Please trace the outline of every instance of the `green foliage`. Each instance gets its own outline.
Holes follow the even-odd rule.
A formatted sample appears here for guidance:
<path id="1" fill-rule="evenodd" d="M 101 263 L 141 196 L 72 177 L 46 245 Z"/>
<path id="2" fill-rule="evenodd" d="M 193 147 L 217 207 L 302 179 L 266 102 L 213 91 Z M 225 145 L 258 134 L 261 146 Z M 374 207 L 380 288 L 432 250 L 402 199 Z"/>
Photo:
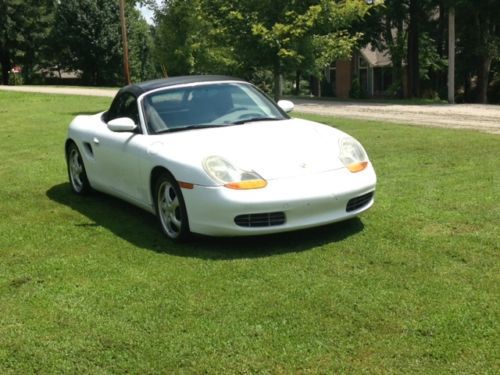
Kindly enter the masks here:
<path id="1" fill-rule="evenodd" d="M 164 7 L 156 12 L 157 26 L 155 42 L 155 57 L 157 64 L 161 66 L 163 71 L 169 75 L 179 75 L 209 73 L 221 73 L 230 74 L 236 69 L 237 63 L 234 58 L 231 48 L 219 42 L 222 30 L 213 28 L 202 9 L 200 0 L 170 0 L 165 3 Z"/>
<path id="2" fill-rule="evenodd" d="M 262 22 L 252 23 L 250 26 L 252 34 L 256 38 L 256 42 L 260 44 L 262 48 L 272 54 L 276 60 L 274 63 L 279 65 L 281 69 L 286 65 L 297 66 L 304 60 L 304 56 L 301 55 L 298 49 L 303 38 L 308 35 L 314 26 L 322 10 L 319 5 L 311 5 L 302 15 L 296 12 L 291 10 L 284 12 L 283 20 L 278 20 L 269 27 Z"/>
<path id="3" fill-rule="evenodd" d="M 23 80 L 30 82 L 33 78 L 43 56 L 44 50 L 47 46 L 47 37 L 52 20 L 53 0 L 0 0 L 0 60 L 2 79 L 4 84 L 9 84 L 9 72 L 14 65 L 20 65 L 23 69 Z"/>
<path id="4" fill-rule="evenodd" d="M 318 17 L 311 31 L 311 50 L 312 64 L 308 67 L 304 67 L 304 70 L 310 72 L 318 78 L 325 68 L 329 66 L 333 61 L 350 57 L 354 49 L 362 36 L 361 32 L 351 30 L 351 25 L 356 22 L 364 18 L 369 7 L 362 1 L 350 1 L 340 2 L 324 0 L 320 2 L 321 10 L 318 14 Z"/>
<path id="5" fill-rule="evenodd" d="M 121 36 L 120 31 L 118 2 L 91 0 L 66 0 L 59 3 L 56 10 L 55 21 L 52 39 L 58 51 L 55 55 L 61 57 L 62 65 L 68 68 L 81 71 L 83 83 L 99 85 L 116 83 L 120 74 L 121 61 L 120 46 Z"/>
<path id="6" fill-rule="evenodd" d="M 461 22 L 458 23 L 458 29 L 464 40 L 458 39 L 459 44 L 469 49 L 463 52 L 475 56 L 486 55 L 490 57 L 498 57 L 500 52 L 500 37 L 498 34 L 498 28 L 500 25 L 496 12 L 500 6 L 500 0 L 484 0 L 479 2 L 471 0 L 456 0 L 457 16 Z"/>
<path id="7" fill-rule="evenodd" d="M 349 92 L 349 97 L 355 99 L 365 99 L 367 95 L 366 94 L 361 86 L 359 77 L 355 76 L 352 81 L 351 88 Z"/>
<path id="8" fill-rule="evenodd" d="M 404 79 L 403 74 L 403 63 L 407 55 L 407 28 L 409 13 L 407 1 L 393 0 L 385 0 L 383 6 L 372 8 L 367 19 L 367 23 L 360 26 L 366 35 L 362 41 L 366 43 L 371 42 L 373 46 L 382 51 L 386 50 L 390 53 L 393 71 L 392 74 L 392 82 L 391 92 L 402 93 L 402 88 Z"/>
<path id="9" fill-rule="evenodd" d="M 274 77 L 275 97 L 279 97 L 279 89 L 280 75 L 298 70 L 319 76 L 321 71 L 335 58 L 348 56 L 361 35 L 348 29 L 350 24 L 364 16 L 368 7 L 363 1 L 355 0 L 340 1 L 325 0 L 295 1 L 258 1 L 207 0 L 200 3 L 215 29 L 220 30 L 221 43 L 232 46 L 234 54 L 241 62 L 240 68 L 242 72 L 250 72 L 256 69 L 272 70 Z"/>
<path id="10" fill-rule="evenodd" d="M 314 64 L 305 70 L 313 73 L 316 77 L 320 77 L 325 68 L 329 67 L 331 63 L 337 60 L 349 58 L 358 43 L 361 33 L 357 33 L 350 36 L 346 30 L 342 30 L 324 35 L 313 35 L 311 39 L 311 45 L 314 55 Z"/>
<path id="11" fill-rule="evenodd" d="M 420 77 L 425 80 L 429 80 L 432 78 L 430 76 L 431 72 L 435 72 L 446 71 L 447 65 L 447 59 L 440 56 L 435 40 L 433 40 L 429 33 L 423 31 L 420 35 L 419 43 L 420 41 Z"/>
<path id="12" fill-rule="evenodd" d="M 119 17 L 118 1 L 104 0 L 66 0 L 57 4 L 54 27 L 51 36 L 52 45 L 51 64 L 63 68 L 81 72 L 83 83 L 95 85 L 118 84 L 123 83 L 123 50 Z M 157 76 L 151 57 L 153 44 L 150 28 L 140 14 L 134 7 L 135 1 L 128 1 L 126 9 L 126 17 L 129 46 L 129 61 L 131 76 L 134 81 L 153 78 Z"/>
<path id="13" fill-rule="evenodd" d="M 273 92 L 274 79 L 272 71 L 263 69 L 254 69 L 250 75 L 245 78 L 250 81 L 260 89 L 266 93 L 271 96 Z"/>
<path id="14" fill-rule="evenodd" d="M 484 0 L 479 2 L 470 0 L 456 0 L 456 6 L 457 32 L 457 51 L 458 77 L 466 77 L 463 82 L 465 99 L 486 103 L 487 101 L 487 88 L 491 77 L 490 73 L 491 65 L 496 61 L 500 60 L 500 21 L 497 15 L 500 4 L 500 0 Z M 471 90 L 473 83 L 472 77 L 477 77 L 477 82 L 475 92 Z"/>
<path id="15" fill-rule="evenodd" d="M 418 66 L 419 93 L 444 93 L 446 89 L 447 31 L 448 8 L 453 5 L 456 9 L 457 53 L 457 87 L 467 100 L 485 101 L 489 83 L 494 84 L 494 75 L 490 67 L 500 60 L 499 18 L 495 17 L 500 5 L 500 0 L 377 0 L 369 7 L 364 0 L 168 0 L 158 5 L 155 0 L 126 0 L 126 11 L 132 81 L 140 81 L 160 76 L 159 72 L 171 75 L 203 73 L 224 73 L 258 81 L 269 87 L 269 72 L 273 77 L 275 87 L 280 81 L 279 76 L 312 75 L 319 78 L 332 61 L 350 56 L 354 48 L 370 43 L 381 50 L 389 50 L 393 65 L 392 92 L 403 93 L 403 83 L 410 81 L 404 75 L 411 71 L 413 77 Z M 0 0 L 0 63 L 3 83 L 14 77 L 9 71 L 15 64 L 23 67 L 22 79 L 17 76 L 17 82 L 34 83 L 41 69 L 73 70 L 81 73 L 85 84 L 119 84 L 123 83 L 122 50 L 117 0 Z M 135 8 L 135 4 L 147 4 L 156 10 L 156 26 L 149 27 Z M 418 54 L 409 49 L 415 49 L 415 38 L 408 38 L 409 33 L 418 36 Z M 409 31 L 412 17 L 419 26 Z M 410 4 L 416 5 L 410 15 Z"/>
<path id="16" fill-rule="evenodd" d="M 393 81 L 395 86 L 402 87 L 402 82 L 408 80 L 404 76 L 403 64 L 409 53 L 408 25 L 411 19 L 410 4 L 417 4 L 417 12 L 413 15 L 418 21 L 418 73 L 421 80 L 421 92 L 446 92 L 447 65 L 448 11 L 452 5 L 456 9 L 456 33 L 457 49 L 456 72 L 456 85 L 465 95 L 467 100 L 475 100 L 481 86 L 484 94 L 488 79 L 490 78 L 489 69 L 491 63 L 499 58 L 500 39 L 498 33 L 500 26 L 496 13 L 500 6 L 500 0 L 486 0 L 482 1 L 466 0 L 385 0 L 383 6 L 373 8 L 365 23 L 358 25 L 365 34 L 363 42 L 370 42 L 381 49 L 387 48 L 391 54 L 393 65 Z M 472 92 L 474 85 L 476 90 Z M 414 60 L 412 66 L 416 65 Z"/>
<path id="17" fill-rule="evenodd" d="M 68 123 L 78 113 L 95 113 L 108 108 L 111 98 L 101 98 L 0 92 L 0 126 L 3 142 L 0 151 L 0 315 L 0 374 L 62 373 L 170 373 L 219 374 L 285 373 L 494 374 L 498 365 L 499 264 L 498 259 L 498 136 L 466 131 L 435 129 L 307 115 L 348 132 L 363 142 L 379 175 L 375 206 L 361 218 L 316 229 L 260 238 L 228 239 L 199 238 L 180 246 L 166 241 L 152 215 L 102 193 L 85 198 L 70 193 L 62 150 Z"/>
<path id="18" fill-rule="evenodd" d="M 136 8 L 131 5 L 126 8 L 126 20 L 128 37 L 129 55 L 129 66 L 132 82 L 140 82 L 160 77 L 160 70 L 154 65 L 154 41 L 151 27 Z M 120 44 L 120 55 L 124 49 Z"/>

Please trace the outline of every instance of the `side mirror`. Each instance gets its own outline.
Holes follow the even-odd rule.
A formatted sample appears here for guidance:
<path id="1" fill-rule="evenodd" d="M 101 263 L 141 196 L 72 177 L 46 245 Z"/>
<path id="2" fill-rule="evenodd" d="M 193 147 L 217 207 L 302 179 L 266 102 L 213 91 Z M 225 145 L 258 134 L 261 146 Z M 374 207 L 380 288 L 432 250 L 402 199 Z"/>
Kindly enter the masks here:
<path id="1" fill-rule="evenodd" d="M 288 100 L 281 100 L 277 102 L 278 106 L 285 112 L 287 113 L 291 112 L 294 108 L 294 103 Z"/>
<path id="2" fill-rule="evenodd" d="M 132 132 L 136 130 L 137 126 L 131 118 L 125 117 L 122 117 L 111 120 L 107 124 L 108 129 L 114 132 Z"/>

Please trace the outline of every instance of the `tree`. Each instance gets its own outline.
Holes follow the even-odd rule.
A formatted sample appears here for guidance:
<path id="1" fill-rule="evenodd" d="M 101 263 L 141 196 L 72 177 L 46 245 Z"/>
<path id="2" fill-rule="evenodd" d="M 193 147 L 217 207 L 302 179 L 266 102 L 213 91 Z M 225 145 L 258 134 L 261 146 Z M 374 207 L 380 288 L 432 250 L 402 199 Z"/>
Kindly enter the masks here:
<path id="1" fill-rule="evenodd" d="M 408 9 L 408 5 L 406 1 L 396 0 L 385 0 L 383 6 L 377 7 L 371 11 L 366 19 L 366 22 L 358 26 L 364 33 L 362 41 L 365 44 L 369 42 L 375 47 L 382 51 L 387 50 L 391 56 L 392 64 L 392 94 L 399 97 L 403 97 L 405 80 L 403 67 L 407 57 Z"/>
<path id="2" fill-rule="evenodd" d="M 227 44 L 231 46 L 247 72 L 257 69 L 266 69 L 272 71 L 274 79 L 274 98 L 280 97 L 280 83 L 282 74 L 307 67 L 310 72 L 316 75 L 336 56 L 347 54 L 355 43 L 359 35 L 350 33 L 348 27 L 354 20 L 363 15 L 367 8 L 365 1 L 357 0 L 336 1 L 330 0 L 299 0 L 295 1 L 281 0 L 262 0 L 257 2 L 249 0 L 203 0 L 201 6 Z"/>
<path id="3" fill-rule="evenodd" d="M 470 85 L 470 79 L 473 75 L 477 75 L 477 88 L 476 101 L 482 103 L 487 103 L 487 92 L 490 79 L 490 72 L 492 61 L 498 59 L 500 50 L 500 20 L 497 15 L 500 4 L 500 0 L 483 0 L 479 2 L 470 0 L 456 0 L 457 40 L 458 60 L 461 65 L 461 70 L 466 77 L 466 81 L 465 86 Z"/>
<path id="4" fill-rule="evenodd" d="M 202 8 L 202 0 L 167 0 L 162 8 L 156 10 L 157 25 L 155 39 L 155 59 L 165 72 L 170 75 L 180 75 L 202 73 L 215 73 L 236 74 L 238 70 L 238 64 L 233 57 L 234 55 L 231 47 L 223 43 L 220 35 L 221 29 L 214 28 L 212 23 L 205 15 Z"/>
<path id="5" fill-rule="evenodd" d="M 52 61 L 54 65 L 81 72 L 82 82 L 86 84 L 99 85 L 122 83 L 123 65 L 122 56 L 123 50 L 119 20 L 118 0 L 66 0 L 59 3 L 56 9 L 54 27 L 51 37 L 53 49 L 52 54 Z M 143 80 L 152 78 L 157 75 L 152 62 L 152 53 L 153 43 L 150 29 L 146 22 L 135 8 L 137 1 L 130 0 L 126 1 L 126 12 L 127 30 L 129 41 L 129 54 L 132 80 Z"/>
<path id="6" fill-rule="evenodd" d="M 9 84 L 9 73 L 13 65 L 17 64 L 22 65 L 23 71 L 23 75 L 28 81 L 32 78 L 38 61 L 41 54 L 46 45 L 46 41 L 49 30 L 49 26 L 52 20 L 53 0 L 0 0 L 0 61 L 2 76 L 2 83 L 6 85 Z"/>
<path id="7" fill-rule="evenodd" d="M 381 50 L 387 49 L 391 56 L 393 73 L 392 78 L 393 83 L 392 88 L 393 93 L 401 97 L 404 93 L 410 96 L 419 97 L 423 94 L 429 95 L 439 90 L 439 84 L 445 80 L 439 78 L 444 73 L 446 65 L 445 60 L 444 29 L 443 20 L 447 17 L 442 10 L 443 0 L 385 0 L 383 7 L 379 7 L 372 13 L 363 29 L 368 37 L 363 40 L 369 41 Z"/>
<path id="8" fill-rule="evenodd" d="M 316 84 L 318 85 L 314 91 L 321 97 L 321 89 L 320 82 L 324 71 L 334 61 L 351 57 L 353 49 L 359 45 L 363 36 L 363 32 L 360 32 L 359 24 L 365 22 L 365 17 L 374 6 L 367 7 L 368 2 L 362 1 L 356 1 L 346 2 L 340 6 L 337 2 L 331 1 L 326 1 L 321 3 L 322 10 L 312 31 L 312 35 L 310 44 L 312 48 L 309 54 L 305 54 L 313 61 L 305 60 L 305 65 L 302 69 L 310 73 L 315 79 Z"/>
<path id="9" fill-rule="evenodd" d="M 154 63 L 154 43 L 152 31 L 150 26 L 134 6 L 131 3 L 126 9 L 126 15 L 127 31 L 129 42 L 129 60 L 131 79 L 132 82 L 139 82 L 159 77 L 159 72 Z"/>
<path id="10" fill-rule="evenodd" d="M 408 92 L 410 97 L 420 97 L 420 45 L 419 41 L 420 33 L 420 24 L 423 18 L 420 0 L 409 0 L 409 16 L 408 39 L 408 52 L 407 59 L 408 65 L 407 69 L 408 75 Z"/>
<path id="11" fill-rule="evenodd" d="M 448 63 L 448 101 L 451 105 L 455 103 L 455 49 L 456 45 L 455 22 L 455 5 L 451 3 L 448 12 Z"/>
<path id="12" fill-rule="evenodd" d="M 64 46 L 59 55 L 64 66 L 68 68 L 82 72 L 82 81 L 88 84 L 99 85 L 112 83 L 116 82 L 120 70 L 116 67 L 121 67 L 120 40 L 120 34 L 118 14 L 118 2 L 114 1 L 80 0 L 66 0 L 59 3 L 56 10 L 53 38 L 55 47 Z"/>

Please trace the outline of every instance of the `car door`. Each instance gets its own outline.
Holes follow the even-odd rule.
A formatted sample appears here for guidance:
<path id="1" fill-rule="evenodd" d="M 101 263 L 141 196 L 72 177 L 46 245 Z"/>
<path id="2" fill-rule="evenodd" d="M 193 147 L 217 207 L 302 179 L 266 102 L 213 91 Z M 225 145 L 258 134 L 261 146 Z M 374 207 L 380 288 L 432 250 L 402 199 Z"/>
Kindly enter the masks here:
<path id="1" fill-rule="evenodd" d="M 140 202 L 143 197 L 145 188 L 140 186 L 139 176 L 139 160 L 147 156 L 143 145 L 147 136 L 142 134 L 139 122 L 139 117 L 136 97 L 130 93 L 123 93 L 117 100 L 116 106 L 110 115 L 106 120 L 109 121 L 116 118 L 125 117 L 129 117 L 138 125 L 138 129 L 134 132 L 117 132 L 111 131 L 106 125 L 99 129 L 92 140 L 96 165 L 101 182 L 104 186 L 106 191 L 129 200 Z"/>

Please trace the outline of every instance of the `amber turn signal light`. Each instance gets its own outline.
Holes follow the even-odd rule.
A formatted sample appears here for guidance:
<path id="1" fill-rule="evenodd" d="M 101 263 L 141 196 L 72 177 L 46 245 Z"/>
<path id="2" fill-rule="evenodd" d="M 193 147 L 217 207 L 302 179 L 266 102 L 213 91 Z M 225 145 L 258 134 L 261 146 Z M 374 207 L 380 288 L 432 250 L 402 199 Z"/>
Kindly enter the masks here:
<path id="1" fill-rule="evenodd" d="M 347 167 L 350 171 L 354 173 L 359 172 L 363 170 L 368 166 L 368 162 L 366 161 L 362 161 L 364 162 L 353 163 L 348 165 Z"/>
<path id="2" fill-rule="evenodd" d="M 267 182 L 265 180 L 261 179 L 256 179 L 252 180 L 247 180 L 236 182 L 231 182 L 224 185 L 227 188 L 239 190 L 259 189 L 267 186 Z"/>

